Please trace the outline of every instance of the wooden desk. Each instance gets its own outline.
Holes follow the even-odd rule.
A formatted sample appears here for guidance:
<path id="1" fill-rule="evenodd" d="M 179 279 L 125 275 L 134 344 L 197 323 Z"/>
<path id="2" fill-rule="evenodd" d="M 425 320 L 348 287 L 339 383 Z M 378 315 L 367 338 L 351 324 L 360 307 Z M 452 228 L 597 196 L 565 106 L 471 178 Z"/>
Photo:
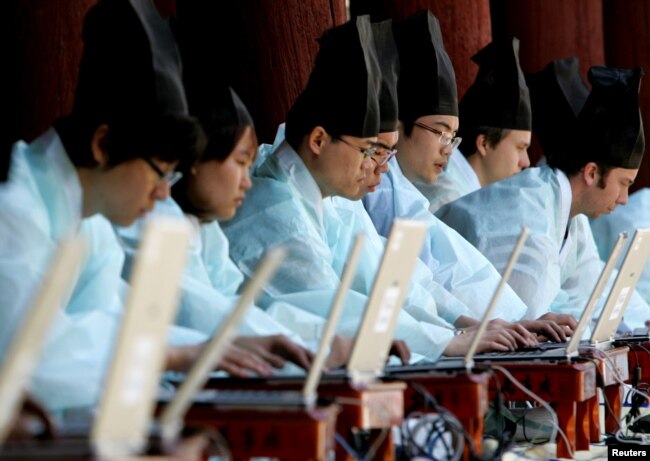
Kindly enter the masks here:
<path id="1" fill-rule="evenodd" d="M 187 424 L 209 426 L 218 429 L 228 442 L 233 460 L 247 460 L 253 457 L 270 457 L 290 461 L 300 461 L 309 460 L 326 461 L 328 451 L 334 447 L 334 433 L 338 406 L 331 405 L 308 410 L 267 409 L 269 410 L 217 409 L 213 407 L 193 405 L 187 413 L 185 420 Z"/>
<path id="2" fill-rule="evenodd" d="M 590 436 L 590 415 L 593 410 L 593 405 L 597 405 L 596 382 L 596 367 L 594 363 L 588 361 L 572 363 L 551 363 L 538 361 L 538 362 L 515 363 L 507 362 L 495 364 L 507 369 L 512 375 L 526 387 L 553 406 L 557 414 L 559 426 L 567 436 L 570 447 L 558 433 L 557 442 L 557 457 L 570 457 L 569 447 L 573 452 L 577 449 L 588 449 Z M 529 396 L 522 392 L 501 373 L 501 386 L 505 400 L 530 400 Z M 492 395 L 497 391 L 492 383 L 489 390 Z"/>
<path id="3" fill-rule="evenodd" d="M 618 421 L 621 419 L 623 387 L 619 380 L 625 381 L 629 380 L 629 367 L 628 361 L 629 347 L 623 346 L 611 349 L 606 351 L 598 352 L 592 349 L 581 350 L 579 354 L 593 357 L 599 361 L 599 373 L 603 378 L 605 397 L 612 410 L 613 416 L 605 406 L 604 410 L 605 432 L 612 433 L 618 429 Z M 590 425 L 590 438 L 591 442 L 600 442 L 600 423 L 598 411 L 599 407 L 597 401 L 594 407 L 589 409 Z M 603 353 L 607 357 L 602 357 Z"/>
<path id="4" fill-rule="evenodd" d="M 404 403 L 404 391 L 407 385 L 400 382 L 378 383 L 372 384 L 363 388 L 351 386 L 348 382 L 338 379 L 334 380 L 324 379 L 319 386 L 318 391 L 319 397 L 336 401 L 340 411 L 336 420 L 336 432 L 350 440 L 353 431 L 357 429 L 366 430 L 374 430 L 373 437 L 382 437 L 381 444 L 373 459 L 378 460 L 390 461 L 394 460 L 394 447 L 391 426 L 401 424 L 403 419 Z M 211 380 L 206 387 L 221 389 L 240 389 L 293 390 L 300 389 L 303 383 L 299 380 L 276 378 L 269 380 L 247 379 L 243 380 L 229 379 L 219 379 Z M 337 460 L 343 460 L 347 461 L 352 459 L 340 444 L 336 444 Z M 305 457 L 298 457 L 290 459 L 310 459 Z M 197 421 L 193 420 L 190 422 L 195 426 Z M 290 436 L 295 437 L 295 430 Z"/>
<path id="5" fill-rule="evenodd" d="M 488 388 L 489 374 L 484 372 L 469 374 L 465 371 L 436 371 L 431 372 L 395 374 L 390 377 L 406 382 L 409 386 L 405 394 L 405 416 L 414 411 L 427 412 L 433 411 L 431 404 L 427 402 L 422 394 L 413 388 L 412 384 L 416 383 L 424 387 L 436 400 L 439 405 L 444 407 L 456 416 L 472 439 L 477 454 L 482 453 L 482 441 L 484 429 L 484 417 L 488 409 Z M 470 454 L 466 451 L 466 457 Z"/>

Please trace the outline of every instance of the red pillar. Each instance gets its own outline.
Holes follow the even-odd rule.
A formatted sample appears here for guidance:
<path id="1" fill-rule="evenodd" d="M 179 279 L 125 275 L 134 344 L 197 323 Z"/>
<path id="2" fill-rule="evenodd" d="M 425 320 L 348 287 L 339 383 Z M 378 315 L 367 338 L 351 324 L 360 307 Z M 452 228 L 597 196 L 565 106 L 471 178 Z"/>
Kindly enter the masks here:
<path id="1" fill-rule="evenodd" d="M 471 56 L 492 40 L 489 0 L 350 0 L 351 14 L 371 14 L 374 21 L 388 18 L 401 19 L 423 9 L 428 9 L 437 17 L 440 23 L 446 50 L 449 55 L 455 70 L 459 98 L 461 98 L 474 79 L 479 68 L 470 61 Z"/>
<path id="2" fill-rule="evenodd" d="M 5 162 L 9 157 L 9 145 L 17 139 L 31 140 L 51 125 L 54 119 L 69 112 L 72 107 L 82 49 L 81 32 L 85 13 L 97 0 L 61 0 L 56 2 L 37 0 L 14 0 L 0 2 L 0 16 L 4 17 L 9 27 L 4 30 L 9 64 L 2 72 L 12 85 L 3 90 L 7 105 L 2 108 L 9 120 L 2 135 L 2 157 Z"/>
<path id="3" fill-rule="evenodd" d="M 605 61 L 603 30 L 603 15 L 602 0 L 491 0 L 493 37 L 514 36 L 520 38 L 520 61 L 522 69 L 526 72 L 534 72 L 540 70 L 550 61 L 576 55 L 580 60 L 581 71 L 585 80 L 588 68 L 593 65 L 602 65 Z M 534 137 L 529 153 L 532 165 L 541 157 L 541 150 Z"/>
<path id="4" fill-rule="evenodd" d="M 311 0 L 307 3 L 303 0 L 241 0 L 237 2 L 223 2 L 194 0 L 178 3 L 179 27 L 179 42 L 190 39 L 193 55 L 192 62 L 186 58 L 184 62 L 186 73 L 193 80 L 226 80 L 233 86 L 249 109 L 255 121 L 260 142 L 272 142 L 278 124 L 284 122 L 289 109 L 306 84 L 318 49 L 317 39 L 327 29 L 346 22 L 345 0 Z M 186 51 L 187 41 L 182 46 Z"/>
<path id="5" fill-rule="evenodd" d="M 644 120 L 644 127 L 646 138 L 646 154 L 633 188 L 650 187 L 650 161 L 648 157 L 650 138 L 650 2 L 643 0 L 603 0 L 605 48 L 605 56 L 607 65 L 617 67 L 627 68 L 642 67 L 646 73 L 641 85 L 640 98 L 641 113 Z"/>

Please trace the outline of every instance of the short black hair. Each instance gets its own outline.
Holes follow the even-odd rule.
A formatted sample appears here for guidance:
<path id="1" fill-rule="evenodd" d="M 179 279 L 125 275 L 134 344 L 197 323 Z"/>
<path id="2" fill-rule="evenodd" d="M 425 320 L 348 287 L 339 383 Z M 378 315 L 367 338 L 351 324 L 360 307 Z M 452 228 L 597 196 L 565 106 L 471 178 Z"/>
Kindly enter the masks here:
<path id="1" fill-rule="evenodd" d="M 476 140 L 479 135 L 484 135 L 489 146 L 493 148 L 500 143 L 502 139 L 508 135 L 511 131 L 510 129 L 488 126 L 468 127 L 463 130 L 462 123 L 457 136 L 463 138 L 459 149 L 466 158 L 472 156 L 476 151 Z"/>
<path id="2" fill-rule="evenodd" d="M 193 164 L 197 159 L 203 138 L 203 133 L 196 119 L 188 116 L 176 114 L 166 114 L 150 120 L 145 120 L 137 124 L 128 122 L 116 121 L 110 124 L 107 138 L 108 166 L 112 167 L 135 158 L 156 158 L 165 162 L 179 162 L 179 169 L 184 169 Z M 71 162 L 78 167 L 92 168 L 98 166 L 91 152 L 92 136 L 100 124 L 88 122 L 72 115 L 56 121 L 54 125 L 64 145 Z"/>

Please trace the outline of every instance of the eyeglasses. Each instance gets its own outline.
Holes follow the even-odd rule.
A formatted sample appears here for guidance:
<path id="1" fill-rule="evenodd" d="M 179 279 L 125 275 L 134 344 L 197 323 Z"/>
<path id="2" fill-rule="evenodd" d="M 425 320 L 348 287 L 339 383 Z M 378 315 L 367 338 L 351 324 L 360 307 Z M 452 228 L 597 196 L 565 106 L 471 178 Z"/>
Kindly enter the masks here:
<path id="1" fill-rule="evenodd" d="M 167 172 L 162 171 L 150 158 L 146 157 L 141 157 L 152 169 L 158 176 L 160 181 L 166 181 L 170 188 L 181 179 L 183 175 L 182 172 L 172 170 Z"/>
<path id="2" fill-rule="evenodd" d="M 373 157 L 377 151 L 377 147 L 373 145 L 365 148 L 360 147 L 353 144 L 347 141 L 340 137 L 336 136 L 331 137 L 340 141 L 358 151 L 363 155 L 364 159 L 369 157 Z"/>
<path id="3" fill-rule="evenodd" d="M 379 168 L 389 162 L 398 152 L 396 148 L 390 148 L 380 143 L 376 143 L 375 148 L 377 149 L 377 153 L 372 157 L 372 161 L 373 160 Z M 385 154 L 378 154 L 379 151 L 385 151 Z M 381 160 L 378 160 L 377 157 L 381 157 Z"/>
<path id="4" fill-rule="evenodd" d="M 451 146 L 452 150 L 457 147 L 462 142 L 462 138 L 453 136 L 448 133 L 441 131 L 429 126 L 423 124 L 419 122 L 414 122 L 414 125 L 438 135 L 439 135 L 439 140 L 442 145 L 447 146 Z"/>

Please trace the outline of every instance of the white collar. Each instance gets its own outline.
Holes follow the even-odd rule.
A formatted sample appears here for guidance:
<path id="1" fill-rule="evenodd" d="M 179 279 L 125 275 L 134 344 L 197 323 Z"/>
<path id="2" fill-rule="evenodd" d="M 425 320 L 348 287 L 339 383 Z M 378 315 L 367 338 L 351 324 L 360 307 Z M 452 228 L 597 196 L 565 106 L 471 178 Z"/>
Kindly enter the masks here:
<path id="1" fill-rule="evenodd" d="M 319 224 L 323 226 L 323 198 L 317 183 L 303 161 L 297 153 L 290 145 L 287 141 L 283 141 L 274 154 L 281 168 L 286 171 L 288 175 L 294 183 L 297 189 L 308 204 L 312 206 Z"/>

